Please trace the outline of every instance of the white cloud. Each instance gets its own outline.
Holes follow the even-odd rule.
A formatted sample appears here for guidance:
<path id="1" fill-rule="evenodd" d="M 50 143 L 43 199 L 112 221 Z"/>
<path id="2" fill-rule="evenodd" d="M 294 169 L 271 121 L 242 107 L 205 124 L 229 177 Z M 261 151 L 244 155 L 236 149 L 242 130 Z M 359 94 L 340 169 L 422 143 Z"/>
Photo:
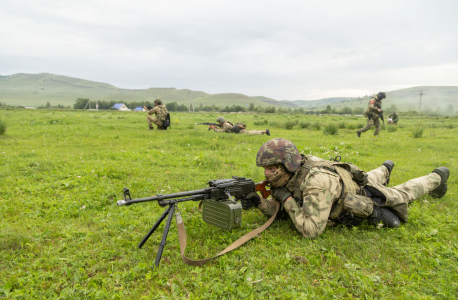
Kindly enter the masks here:
<path id="1" fill-rule="evenodd" d="M 369 91 L 388 90 L 392 87 L 409 87 L 415 83 L 430 85 L 458 85 L 458 76 L 456 71 L 458 44 L 455 34 L 458 22 L 455 16 L 458 6 L 456 1 L 423 2 L 413 1 L 187 1 L 77 1 L 3 1 L 0 14 L 0 74 L 49 72 L 110 83 L 123 88 L 143 88 L 161 86 L 193 89 L 212 93 L 233 92 L 251 95 L 263 95 L 277 99 L 312 99 L 335 96 L 362 96 Z"/>

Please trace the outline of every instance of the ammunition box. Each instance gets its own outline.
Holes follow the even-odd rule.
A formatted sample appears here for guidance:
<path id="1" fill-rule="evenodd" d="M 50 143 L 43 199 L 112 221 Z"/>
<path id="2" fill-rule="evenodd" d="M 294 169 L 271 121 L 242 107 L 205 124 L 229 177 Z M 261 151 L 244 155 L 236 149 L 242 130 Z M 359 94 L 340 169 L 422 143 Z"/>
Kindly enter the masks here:
<path id="1" fill-rule="evenodd" d="M 238 228 L 241 226 L 242 214 L 242 207 L 240 203 L 234 202 L 230 200 L 214 201 L 216 200 L 204 200 L 202 208 L 202 218 L 205 223 L 215 226 L 224 230 L 230 231 L 232 229 Z"/>

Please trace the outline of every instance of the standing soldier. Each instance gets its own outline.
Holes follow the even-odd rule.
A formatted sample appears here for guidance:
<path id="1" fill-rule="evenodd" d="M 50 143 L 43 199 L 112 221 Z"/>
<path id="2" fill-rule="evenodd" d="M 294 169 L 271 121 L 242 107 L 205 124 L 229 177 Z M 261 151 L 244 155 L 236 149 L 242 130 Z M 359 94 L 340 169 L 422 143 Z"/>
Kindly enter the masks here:
<path id="1" fill-rule="evenodd" d="M 143 106 L 144 109 L 147 110 L 147 120 L 149 127 L 150 130 L 153 130 L 153 123 L 157 125 L 157 130 L 163 130 L 162 125 L 163 123 L 166 119 L 168 112 L 168 111 L 165 105 L 163 105 L 161 99 L 156 99 L 154 102 L 156 106 L 154 108 L 150 106 L 147 107 Z M 151 115 L 155 114 L 156 116 L 154 117 Z"/>
<path id="2" fill-rule="evenodd" d="M 216 121 L 218 122 L 221 129 L 216 129 L 216 125 L 209 125 L 209 128 L 214 130 L 216 132 L 221 132 L 232 133 L 232 131 L 231 131 L 234 126 L 234 124 L 228 121 L 226 121 L 224 117 L 220 116 L 221 117 L 218 117 Z"/>
<path id="3" fill-rule="evenodd" d="M 399 118 L 396 112 L 394 112 L 388 117 L 392 119 L 392 121 L 396 126 Z"/>
<path id="4" fill-rule="evenodd" d="M 367 111 L 363 114 L 366 116 L 367 120 L 367 125 L 356 132 L 358 137 L 360 137 L 362 132 L 364 132 L 370 129 L 371 127 L 375 125 L 374 137 L 378 135 L 381 127 L 379 118 L 381 113 L 382 113 L 381 106 L 382 105 L 381 101 L 385 98 L 386 98 L 386 94 L 383 92 L 379 92 L 378 94 L 371 98 L 369 102 Z"/>
<path id="5" fill-rule="evenodd" d="M 266 134 L 270 137 L 270 133 L 269 129 L 263 130 L 258 130 L 246 131 L 246 125 L 240 122 L 239 122 L 234 126 L 236 126 L 240 129 L 238 130 L 232 130 L 233 132 L 242 134 L 246 134 L 261 135 Z"/>

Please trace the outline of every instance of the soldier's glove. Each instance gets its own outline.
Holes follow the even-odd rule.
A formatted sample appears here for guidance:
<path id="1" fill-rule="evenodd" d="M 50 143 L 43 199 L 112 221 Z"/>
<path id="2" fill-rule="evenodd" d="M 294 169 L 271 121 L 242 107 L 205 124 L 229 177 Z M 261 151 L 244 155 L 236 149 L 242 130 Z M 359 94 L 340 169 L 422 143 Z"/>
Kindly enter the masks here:
<path id="1" fill-rule="evenodd" d="M 242 208 L 245 210 L 247 210 L 254 206 L 256 207 L 260 204 L 261 200 L 260 196 L 255 192 L 251 192 L 253 193 L 249 193 L 245 198 L 241 200 Z"/>
<path id="2" fill-rule="evenodd" d="M 292 196 L 291 192 L 286 188 L 285 187 L 281 187 L 279 188 L 271 189 L 272 193 L 272 197 L 279 201 L 283 204 L 286 200 L 287 199 Z"/>

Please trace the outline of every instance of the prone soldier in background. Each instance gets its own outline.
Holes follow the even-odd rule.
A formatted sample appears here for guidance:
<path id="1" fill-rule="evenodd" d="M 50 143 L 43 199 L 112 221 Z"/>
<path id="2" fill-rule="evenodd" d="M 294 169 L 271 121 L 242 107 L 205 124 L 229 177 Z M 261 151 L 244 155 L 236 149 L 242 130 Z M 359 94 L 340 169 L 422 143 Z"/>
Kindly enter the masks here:
<path id="1" fill-rule="evenodd" d="M 216 125 L 209 125 L 209 129 L 213 129 L 216 132 L 222 132 L 231 133 L 234 131 L 231 131 L 234 126 L 234 124 L 228 121 L 226 121 L 224 117 L 220 116 L 221 117 L 218 117 L 216 121 L 219 123 L 220 129 L 219 128 L 218 130 Z"/>
<path id="2" fill-rule="evenodd" d="M 368 130 L 373 126 L 375 125 L 374 137 L 378 135 L 380 131 L 380 127 L 381 127 L 379 118 L 381 113 L 383 113 L 382 108 L 381 110 L 382 102 L 381 102 L 385 97 L 386 99 L 386 94 L 383 92 L 379 92 L 379 93 L 370 99 L 367 110 L 364 114 L 367 120 L 367 125 L 360 129 L 356 132 L 358 137 L 360 137 L 362 132 L 364 132 Z"/>
<path id="3" fill-rule="evenodd" d="M 235 133 L 246 134 L 261 135 L 266 134 L 270 137 L 270 133 L 269 129 L 263 130 L 258 130 L 246 131 L 246 125 L 240 122 L 238 122 L 232 129 L 233 132 Z"/>
<path id="4" fill-rule="evenodd" d="M 146 107 L 147 106 L 143 106 L 144 109 L 147 110 L 147 120 L 149 127 L 150 131 L 154 129 L 152 124 L 156 124 L 158 130 L 163 130 L 162 126 L 167 117 L 168 111 L 165 105 L 163 105 L 161 99 L 156 99 L 154 102 L 156 106 L 154 108 L 150 106 Z M 151 115 L 155 114 L 155 117 Z"/>
<path id="5" fill-rule="evenodd" d="M 387 187 L 394 164 L 391 160 L 385 161 L 382 166 L 366 173 L 353 164 L 336 161 L 329 161 L 310 155 L 301 155 L 297 148 L 291 141 L 279 137 L 268 141 L 262 145 L 257 154 L 256 161 L 257 167 L 264 167 L 264 174 L 271 187 L 272 198 L 264 199 L 254 192 L 247 195 L 242 201 L 242 208 L 249 209 L 255 205 L 264 215 L 269 217 L 275 214 L 278 200 L 282 208 L 277 216 L 289 216 L 300 233 L 307 238 L 314 238 L 322 234 L 325 228 L 339 223 L 349 226 L 359 225 L 366 218 L 369 225 L 381 225 L 391 228 L 400 226 L 400 222 L 408 222 L 408 204 L 426 194 L 430 195 L 435 198 L 441 198 L 446 194 L 449 171 L 447 167 L 440 167 L 435 169 L 428 175 L 410 180 L 394 187 Z"/>

